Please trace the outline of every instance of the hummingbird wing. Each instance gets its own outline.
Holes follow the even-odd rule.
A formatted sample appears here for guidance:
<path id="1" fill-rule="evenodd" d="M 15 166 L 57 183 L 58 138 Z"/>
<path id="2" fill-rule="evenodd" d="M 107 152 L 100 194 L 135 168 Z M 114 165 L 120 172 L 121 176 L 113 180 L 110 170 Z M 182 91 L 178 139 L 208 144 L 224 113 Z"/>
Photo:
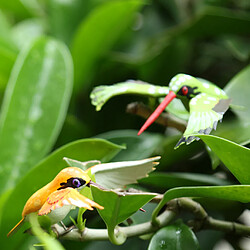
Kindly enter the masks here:
<path id="1" fill-rule="evenodd" d="M 230 106 L 231 99 L 223 99 L 217 96 L 214 96 L 202 93 L 192 98 L 189 103 L 190 115 L 187 126 L 182 138 L 180 139 L 175 148 L 179 147 L 182 143 L 190 144 L 193 140 L 198 140 L 200 139 L 192 135 L 195 134 L 210 134 L 212 129 L 216 129 L 218 121 L 222 120 L 224 114 Z"/>
<path id="2" fill-rule="evenodd" d="M 37 215 L 45 215 L 49 213 L 53 210 L 60 207 L 67 205 L 71 205 L 79 207 L 82 207 L 91 210 L 93 210 L 93 206 L 99 209 L 103 209 L 103 207 L 91 200 L 80 194 L 76 189 L 70 188 L 66 188 L 64 189 L 58 190 L 54 192 L 49 195 L 46 201 L 39 211 Z"/>
<path id="3" fill-rule="evenodd" d="M 108 86 L 104 85 L 99 86 L 94 88 L 90 95 L 91 101 L 92 99 L 92 104 L 95 106 L 97 111 L 101 110 L 102 106 L 111 98 L 118 95 L 129 94 L 145 95 L 149 96 L 156 97 L 166 96 L 169 92 L 169 88 L 164 86 L 158 86 L 152 85 L 142 81 L 130 80 L 128 81 Z"/>
<path id="4" fill-rule="evenodd" d="M 95 174 L 95 178 L 97 183 L 102 186 L 106 188 L 112 189 L 117 188 L 122 188 L 128 184 L 137 183 L 137 180 L 148 176 L 148 173 L 153 171 L 155 166 L 159 164 L 157 161 L 161 158 L 158 156 L 150 158 L 141 160 L 133 161 L 128 161 L 108 163 L 101 164 L 91 167 L 91 174 Z"/>

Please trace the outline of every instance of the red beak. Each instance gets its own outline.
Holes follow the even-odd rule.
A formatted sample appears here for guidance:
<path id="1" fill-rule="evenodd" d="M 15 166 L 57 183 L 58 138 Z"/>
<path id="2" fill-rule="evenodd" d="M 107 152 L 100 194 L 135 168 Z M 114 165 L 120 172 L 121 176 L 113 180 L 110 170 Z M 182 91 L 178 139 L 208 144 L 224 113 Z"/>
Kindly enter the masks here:
<path id="1" fill-rule="evenodd" d="M 168 105 L 176 96 L 176 94 L 172 91 L 170 91 L 163 101 L 156 109 L 146 121 L 138 133 L 138 135 L 139 135 L 149 127 L 158 117 L 165 109 Z"/>

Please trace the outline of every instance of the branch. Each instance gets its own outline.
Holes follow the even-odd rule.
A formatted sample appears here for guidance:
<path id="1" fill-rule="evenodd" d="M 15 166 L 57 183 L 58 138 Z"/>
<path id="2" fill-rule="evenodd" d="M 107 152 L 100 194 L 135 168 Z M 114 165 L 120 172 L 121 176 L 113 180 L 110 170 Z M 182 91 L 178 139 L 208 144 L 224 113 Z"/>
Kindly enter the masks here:
<path id="1" fill-rule="evenodd" d="M 199 203 L 192 200 L 193 199 L 185 198 L 178 198 L 180 199 L 175 199 L 170 201 L 168 204 L 168 209 L 175 211 L 175 213 L 179 213 L 182 209 L 183 210 L 190 212 L 194 214 L 195 218 L 194 220 L 188 222 L 189 226 L 195 231 L 200 231 L 204 229 L 208 229 L 212 230 L 221 231 L 227 233 L 231 233 L 239 235 L 244 236 L 250 235 L 250 227 L 239 223 L 220 220 L 218 220 L 208 216 L 208 215 L 204 209 Z"/>
<path id="2" fill-rule="evenodd" d="M 116 233 L 120 232 L 127 236 L 127 237 L 138 236 L 146 234 L 152 233 L 165 226 L 168 225 L 171 220 L 175 217 L 175 213 L 171 211 L 166 210 L 160 215 L 156 218 L 159 220 L 159 227 L 156 227 L 151 224 L 151 222 L 147 222 L 131 226 L 125 227 L 117 227 L 116 229 Z M 85 241 L 102 240 L 109 240 L 108 233 L 107 229 L 95 229 L 85 228 L 85 230 L 81 233 L 78 229 L 74 229 L 69 232 L 65 235 L 65 231 L 62 226 L 55 224 L 53 228 L 58 238 L 61 238 L 71 240 Z"/>
<path id="3" fill-rule="evenodd" d="M 157 119 L 155 122 L 166 127 L 171 127 L 175 128 L 180 131 L 183 132 L 185 131 L 187 124 L 186 122 L 181 119 L 177 118 L 177 117 L 167 113 L 162 113 Z M 150 109 L 145 105 L 141 103 L 135 102 L 127 105 L 127 107 L 126 112 L 129 113 L 137 115 L 146 119 L 151 115 L 152 111 L 151 109 Z"/>
<path id="4" fill-rule="evenodd" d="M 208 229 L 225 232 L 226 233 L 232 233 L 237 234 L 243 236 L 250 235 L 250 227 L 242 224 L 220 220 L 218 220 L 208 216 L 208 215 L 202 206 L 198 203 L 189 198 L 177 198 L 179 199 L 174 199 L 167 203 L 167 209 L 161 214 L 157 217 L 158 226 L 155 226 L 150 222 L 151 221 L 131 226 L 123 227 L 116 226 L 115 235 L 123 234 L 126 238 L 130 237 L 139 236 L 147 234 L 152 233 L 169 224 L 178 214 L 184 210 L 189 212 L 194 215 L 194 220 L 188 222 L 188 224 L 194 231 L 198 231 Z M 107 229 L 91 229 L 86 227 L 82 233 L 76 228 L 65 234 L 63 227 L 57 224 L 53 225 L 53 229 L 57 236 L 59 238 L 77 241 L 88 241 L 105 240 L 109 240 L 108 231 Z"/>

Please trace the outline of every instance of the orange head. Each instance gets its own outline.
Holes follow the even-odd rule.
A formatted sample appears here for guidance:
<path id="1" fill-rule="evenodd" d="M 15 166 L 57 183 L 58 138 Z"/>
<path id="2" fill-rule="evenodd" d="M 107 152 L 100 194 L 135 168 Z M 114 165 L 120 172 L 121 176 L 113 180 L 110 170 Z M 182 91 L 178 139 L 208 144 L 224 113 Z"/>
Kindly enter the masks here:
<path id="1" fill-rule="evenodd" d="M 50 184 L 57 186 L 57 188 L 58 190 L 69 187 L 77 189 L 80 189 L 85 186 L 89 184 L 91 180 L 89 176 L 81 169 L 76 167 L 69 167 L 60 171 Z"/>

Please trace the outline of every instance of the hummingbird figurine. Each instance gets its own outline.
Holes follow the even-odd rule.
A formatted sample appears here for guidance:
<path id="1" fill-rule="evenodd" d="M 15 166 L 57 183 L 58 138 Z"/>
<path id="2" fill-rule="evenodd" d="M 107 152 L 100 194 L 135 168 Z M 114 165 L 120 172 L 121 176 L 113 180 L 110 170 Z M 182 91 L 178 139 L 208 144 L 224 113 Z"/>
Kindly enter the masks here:
<path id="1" fill-rule="evenodd" d="M 149 127 L 158 117 L 165 109 L 171 101 L 175 98 L 179 98 L 182 102 L 185 107 L 190 113 L 187 126 L 185 131 L 182 137 L 176 145 L 175 148 L 177 148 L 184 143 L 189 144 L 195 140 L 199 140 L 199 138 L 195 137 L 194 134 L 210 134 L 212 129 L 216 129 L 218 121 L 222 120 L 224 114 L 229 107 L 231 100 L 222 89 L 211 83 L 207 82 L 203 82 L 189 75 L 183 74 L 179 74 L 171 79 L 169 86 L 169 92 L 161 103 L 146 121 L 137 134 L 139 135 Z"/>
<path id="2" fill-rule="evenodd" d="M 27 220 L 31 213 L 36 213 L 39 215 L 46 215 L 50 218 L 52 225 L 64 219 L 73 207 L 82 207 L 92 211 L 94 206 L 99 209 L 105 209 L 100 205 L 84 196 L 79 193 L 79 190 L 87 186 L 94 185 L 87 173 L 81 169 L 76 167 L 67 167 L 60 171 L 54 179 L 46 185 L 34 193 L 27 201 L 23 209 L 22 214 L 22 218 L 16 226 L 9 232 L 7 236 L 11 235 L 18 230 L 25 220 Z"/>
<path id="3" fill-rule="evenodd" d="M 223 90 L 211 83 L 203 80 L 199 80 L 196 78 L 186 74 L 179 74 L 171 79 L 169 87 L 163 86 L 158 86 L 140 81 L 129 80 L 129 81 L 108 86 L 103 85 L 95 87 L 90 96 L 92 101 L 92 104 L 96 106 L 96 110 L 99 111 L 106 102 L 112 97 L 123 94 L 139 94 L 154 97 L 166 97 L 163 101 L 146 121 L 138 133 L 139 135 L 150 126 L 165 109 L 172 100 L 176 98 L 181 100 L 185 108 L 189 113 L 188 123 L 185 131 L 182 137 L 174 148 L 178 148 L 183 143 L 189 144 L 195 140 L 199 140 L 199 138 L 194 136 L 194 134 L 210 134 L 212 129 L 216 129 L 218 121 L 222 120 L 224 114 L 229 107 L 231 100 Z"/>

